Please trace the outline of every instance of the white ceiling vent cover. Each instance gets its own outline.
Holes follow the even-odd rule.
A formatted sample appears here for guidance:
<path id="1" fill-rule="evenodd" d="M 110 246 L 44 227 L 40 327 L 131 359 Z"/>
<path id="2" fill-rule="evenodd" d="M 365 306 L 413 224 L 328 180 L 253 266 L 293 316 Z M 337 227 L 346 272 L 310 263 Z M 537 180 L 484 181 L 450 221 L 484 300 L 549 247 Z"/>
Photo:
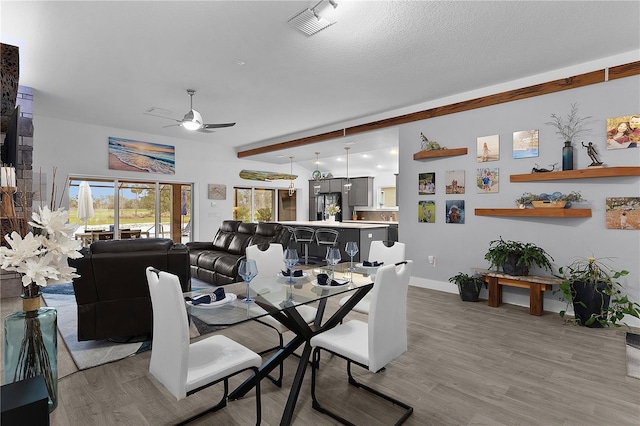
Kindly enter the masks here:
<path id="1" fill-rule="evenodd" d="M 311 9 L 307 8 L 297 13 L 288 20 L 288 23 L 297 29 L 310 36 L 336 23 L 317 16 Z"/>

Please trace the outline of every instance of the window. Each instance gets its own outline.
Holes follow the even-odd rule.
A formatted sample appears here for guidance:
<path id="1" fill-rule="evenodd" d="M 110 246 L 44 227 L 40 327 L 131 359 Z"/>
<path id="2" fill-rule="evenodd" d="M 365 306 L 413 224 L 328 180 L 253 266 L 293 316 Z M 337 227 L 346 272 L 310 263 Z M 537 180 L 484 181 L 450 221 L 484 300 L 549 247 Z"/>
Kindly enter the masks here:
<path id="1" fill-rule="evenodd" d="M 129 180 L 85 179 L 73 177 L 69 181 L 69 204 L 70 222 L 78 224 L 76 234 L 80 234 L 85 241 L 90 231 L 102 231 L 99 239 L 153 237 L 170 238 L 177 242 L 186 242 L 191 240 L 191 184 L 157 182 Z M 93 201 L 93 216 L 78 218 L 80 184 L 83 180 L 88 183 Z"/>
<path id="2" fill-rule="evenodd" d="M 235 197 L 234 214 L 234 219 L 246 222 L 257 222 L 281 220 L 295 220 L 295 210 L 296 202 L 295 194 L 290 197 L 287 190 L 283 190 L 260 188 L 242 188 L 236 187 L 234 190 Z"/>

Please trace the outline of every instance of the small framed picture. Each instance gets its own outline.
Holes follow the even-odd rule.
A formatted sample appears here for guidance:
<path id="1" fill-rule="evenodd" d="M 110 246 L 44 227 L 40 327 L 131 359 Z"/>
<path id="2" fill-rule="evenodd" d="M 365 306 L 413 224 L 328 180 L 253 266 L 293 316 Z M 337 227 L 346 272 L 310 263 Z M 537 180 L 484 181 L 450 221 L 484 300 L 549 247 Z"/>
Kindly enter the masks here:
<path id="1" fill-rule="evenodd" d="M 492 136 L 477 137 L 477 161 L 479 162 L 498 161 L 500 157 L 499 154 L 499 135 L 490 135 Z"/>
<path id="2" fill-rule="evenodd" d="M 445 172 L 445 194 L 465 194 L 465 170 L 451 170 Z"/>
<path id="3" fill-rule="evenodd" d="M 419 173 L 418 180 L 419 191 L 418 192 L 419 195 L 428 195 L 435 194 L 435 172 L 429 172 L 427 173 Z"/>
<path id="4" fill-rule="evenodd" d="M 539 132 L 537 128 L 532 130 L 519 131 L 513 133 L 513 158 L 515 159 L 537 157 L 539 156 L 539 140 L 538 136 Z"/>
<path id="5" fill-rule="evenodd" d="M 435 223 L 436 212 L 435 209 L 435 201 L 431 200 L 419 200 L 418 203 L 418 222 L 425 223 Z"/>
<path id="6" fill-rule="evenodd" d="M 481 168 L 477 170 L 476 182 L 477 184 L 477 193 L 499 193 L 499 168 Z"/>
<path id="7" fill-rule="evenodd" d="M 446 200 L 446 223 L 457 224 L 465 224 L 465 200 Z"/>
<path id="8" fill-rule="evenodd" d="M 633 230 L 640 230 L 640 197 L 606 197 L 606 228 L 610 229 Z"/>
<path id="9" fill-rule="evenodd" d="M 607 138 L 606 145 L 608 150 L 628 148 L 636 148 L 640 142 L 640 114 L 634 114 L 607 119 Z"/>

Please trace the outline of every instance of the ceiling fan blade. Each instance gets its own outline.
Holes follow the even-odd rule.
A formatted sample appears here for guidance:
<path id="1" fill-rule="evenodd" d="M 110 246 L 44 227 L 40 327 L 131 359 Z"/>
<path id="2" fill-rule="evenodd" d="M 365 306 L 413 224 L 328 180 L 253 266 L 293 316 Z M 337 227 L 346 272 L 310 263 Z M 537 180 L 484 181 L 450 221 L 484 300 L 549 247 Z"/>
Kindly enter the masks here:
<path id="1" fill-rule="evenodd" d="M 211 130 L 207 130 L 203 128 L 198 129 L 196 131 L 203 133 L 215 133 L 215 131 Z"/>
<path id="2" fill-rule="evenodd" d="M 181 126 L 181 122 L 180 124 L 175 124 L 164 126 L 162 127 L 165 128 L 177 126 Z"/>
<path id="3" fill-rule="evenodd" d="M 163 116 L 154 114 L 152 114 L 144 112 L 143 114 L 156 117 L 167 119 L 178 122 L 181 122 L 181 120 L 174 119 L 170 117 Z"/>
<path id="4" fill-rule="evenodd" d="M 204 129 L 219 128 L 231 127 L 235 125 L 237 123 L 233 122 L 235 123 L 229 123 L 211 124 L 204 124 L 203 127 Z"/>

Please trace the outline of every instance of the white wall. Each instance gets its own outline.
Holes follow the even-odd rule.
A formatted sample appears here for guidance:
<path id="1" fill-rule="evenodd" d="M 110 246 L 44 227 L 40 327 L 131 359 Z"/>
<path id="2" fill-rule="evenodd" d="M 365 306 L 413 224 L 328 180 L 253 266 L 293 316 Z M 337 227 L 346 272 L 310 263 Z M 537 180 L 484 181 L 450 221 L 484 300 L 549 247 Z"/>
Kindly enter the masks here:
<path id="1" fill-rule="evenodd" d="M 206 241 L 212 239 L 223 220 L 233 218 L 233 186 L 272 188 L 288 188 L 289 181 L 262 182 L 242 179 L 238 173 L 243 169 L 260 170 L 289 173 L 290 166 L 265 165 L 254 161 L 238 159 L 233 149 L 226 149 L 213 142 L 202 142 L 166 137 L 37 116 L 38 95 L 36 90 L 34 98 L 35 107 L 34 126 L 34 172 L 41 171 L 46 174 L 50 186 L 53 167 L 57 167 L 55 183 L 58 189 L 58 201 L 68 175 L 94 177 L 110 177 L 157 180 L 168 182 L 194 183 L 194 207 L 195 215 L 193 240 Z M 108 136 L 118 137 L 141 141 L 173 145 L 176 151 L 176 175 L 168 175 L 108 170 Z M 297 218 L 307 219 L 308 215 L 308 171 L 294 164 L 293 173 L 298 175 L 295 184 L 297 191 Z M 227 200 L 207 200 L 208 183 L 223 184 L 227 185 Z M 64 193 L 63 206 L 68 207 L 67 197 Z M 285 167 L 282 171 L 276 167 Z"/>
<path id="2" fill-rule="evenodd" d="M 640 148 L 607 151 L 605 143 L 606 118 L 640 113 L 640 76 L 635 76 L 576 89 L 430 119 L 400 126 L 400 240 L 407 244 L 407 250 L 415 261 L 413 275 L 417 278 L 412 283 L 457 293 L 456 287 L 446 280 L 460 271 L 469 273 L 473 267 L 487 268 L 490 264 L 483 259 L 491 240 L 500 238 L 532 242 L 542 247 L 554 257 L 556 266 L 566 265 L 577 257 L 610 257 L 614 269 L 626 269 L 631 272 L 623 281 L 633 299 L 640 302 L 640 231 L 605 229 L 605 198 L 613 196 L 640 196 L 640 177 L 566 180 L 538 182 L 509 183 L 509 175 L 530 172 L 535 163 L 543 167 L 558 162 L 560 167 L 563 142 L 556 134 L 553 127 L 543 124 L 549 120 L 552 112 L 566 117 L 573 102 L 578 102 L 580 116 L 593 116 L 588 126 L 593 129 L 584 139 L 576 140 L 575 169 L 587 168 L 590 161 L 584 148 L 579 148 L 581 140 L 594 142 L 602 161 L 609 166 L 640 164 Z M 517 197 L 526 192 L 538 193 L 567 192 L 580 191 L 592 212 L 592 218 L 519 218 L 474 216 L 474 208 L 493 207 L 513 208 Z M 512 132 L 539 128 L 540 154 L 537 158 L 512 159 Z M 412 155 L 420 149 L 420 132 L 449 148 L 468 147 L 468 155 L 415 161 Z M 478 194 L 475 185 L 476 170 L 481 167 L 500 168 L 500 187 L 498 194 Z M 500 161 L 477 163 L 476 137 L 494 135 L 500 135 Z M 466 193 L 462 195 L 445 195 L 444 176 L 446 170 L 465 170 Z M 466 224 L 445 224 L 445 200 L 460 199 L 465 201 Z M 429 199 L 436 201 L 436 224 L 417 223 L 418 201 Z M 418 173 L 436 172 L 436 194 L 432 196 L 418 196 Z M 504 288 L 504 302 L 528 306 L 528 291 L 512 288 Z M 545 297 L 545 310 L 558 310 L 565 306 L 557 301 L 557 296 L 547 293 Z M 431 267 L 426 260 L 430 254 L 436 257 L 436 267 Z"/>

